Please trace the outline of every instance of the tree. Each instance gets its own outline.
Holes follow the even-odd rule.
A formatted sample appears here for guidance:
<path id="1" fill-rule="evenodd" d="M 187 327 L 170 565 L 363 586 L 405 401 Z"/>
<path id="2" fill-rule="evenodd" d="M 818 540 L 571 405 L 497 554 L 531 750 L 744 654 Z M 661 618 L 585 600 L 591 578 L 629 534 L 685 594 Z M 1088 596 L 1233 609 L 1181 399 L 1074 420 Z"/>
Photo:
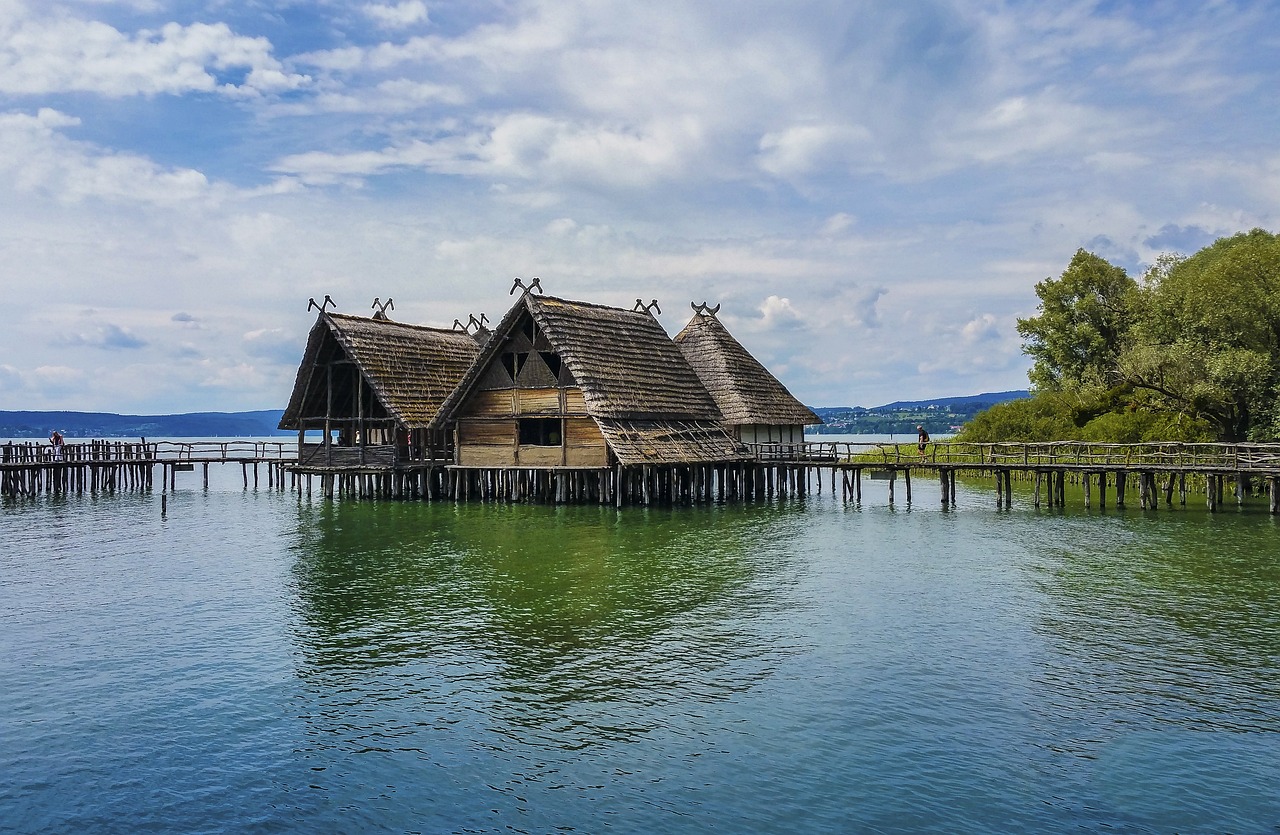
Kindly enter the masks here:
<path id="1" fill-rule="evenodd" d="M 1219 240 L 1189 258 L 1163 258 L 1148 272 L 1142 289 L 1133 302 L 1134 324 L 1115 366 L 1119 378 L 1140 391 L 1150 393 L 1153 407 L 1210 421 L 1221 441 L 1274 439 L 1280 429 L 1277 399 L 1280 394 L 1280 236 L 1257 229 Z"/>
<path id="2" fill-rule="evenodd" d="M 1035 359 L 1029 375 L 1034 389 L 1047 391 L 1096 389 L 1105 390 L 1116 383 L 1116 363 L 1132 321 L 1132 305 L 1139 286 L 1124 270 L 1081 248 L 1076 252 L 1067 268 L 1058 279 L 1046 279 L 1036 284 L 1035 291 L 1041 301 L 1038 316 L 1018 320 L 1017 329 L 1025 341 L 1024 352 Z"/>

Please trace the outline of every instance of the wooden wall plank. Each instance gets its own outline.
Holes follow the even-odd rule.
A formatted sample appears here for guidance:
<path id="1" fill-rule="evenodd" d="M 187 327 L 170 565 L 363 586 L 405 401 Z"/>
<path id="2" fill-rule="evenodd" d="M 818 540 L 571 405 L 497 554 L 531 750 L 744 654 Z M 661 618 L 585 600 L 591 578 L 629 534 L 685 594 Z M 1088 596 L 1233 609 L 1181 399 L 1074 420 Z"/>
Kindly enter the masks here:
<path id="1" fill-rule="evenodd" d="M 571 448 L 578 447 L 604 447 L 606 442 L 604 437 L 595 421 L 590 418 L 566 418 L 565 427 L 566 445 Z"/>
<path id="2" fill-rule="evenodd" d="M 562 466 L 564 462 L 564 449 L 559 446 L 552 447 L 534 446 L 519 446 L 518 451 L 518 462 L 520 466 Z"/>
<path id="3" fill-rule="evenodd" d="M 581 389 L 576 387 L 564 389 L 564 396 L 565 400 L 564 407 L 566 414 L 587 414 L 584 397 Z"/>
<path id="4" fill-rule="evenodd" d="M 513 446 L 502 446 L 463 444 L 458 447 L 458 460 L 460 465 L 467 466 L 502 468 L 516 466 Z"/>
<path id="5" fill-rule="evenodd" d="M 556 415 L 560 413 L 560 390 L 555 388 L 541 388 L 535 389 L 521 388 L 515 390 L 517 414 L 527 415 L 531 414 Z"/>
<path id="6" fill-rule="evenodd" d="M 516 425 L 514 420 L 469 420 L 464 419 L 458 423 L 459 444 L 480 445 L 503 445 L 509 447 L 514 446 L 516 439 Z"/>
<path id="7" fill-rule="evenodd" d="M 502 390 L 476 391 L 469 398 L 463 410 L 462 414 L 467 416 L 504 417 L 515 415 L 512 389 Z"/>

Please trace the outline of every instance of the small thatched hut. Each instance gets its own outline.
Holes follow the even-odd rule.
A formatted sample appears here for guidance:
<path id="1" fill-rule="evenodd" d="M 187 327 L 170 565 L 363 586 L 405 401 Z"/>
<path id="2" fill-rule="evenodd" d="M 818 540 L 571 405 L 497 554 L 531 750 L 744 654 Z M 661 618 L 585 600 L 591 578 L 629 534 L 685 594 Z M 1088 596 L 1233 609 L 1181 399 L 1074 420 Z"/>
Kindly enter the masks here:
<path id="1" fill-rule="evenodd" d="M 475 338 L 464 331 L 440 329 L 394 322 L 381 316 L 368 318 L 321 311 L 311 331 L 289 403 L 279 428 L 299 431 L 299 465 L 303 467 L 344 467 L 445 464 L 450 455 L 451 434 L 444 427 L 428 430 L 441 405 L 463 377 L 480 350 Z M 321 443 L 304 443 L 305 430 L 321 430 Z"/>
<path id="2" fill-rule="evenodd" d="M 757 444 L 798 444 L 804 442 L 804 426 L 823 423 L 818 416 L 794 397 L 770 372 L 735 339 L 706 304 L 694 305 L 695 315 L 673 340 L 711 395 L 723 416 L 724 424 L 739 442 Z"/>
<path id="3" fill-rule="evenodd" d="M 599 469 L 619 465 L 679 465 L 742 460 L 739 447 L 721 425 L 721 415 L 710 395 L 662 326 L 649 313 L 525 293 L 494 329 L 473 366 L 430 424 L 433 432 L 456 426 L 455 466 L 462 468 L 556 468 Z"/>

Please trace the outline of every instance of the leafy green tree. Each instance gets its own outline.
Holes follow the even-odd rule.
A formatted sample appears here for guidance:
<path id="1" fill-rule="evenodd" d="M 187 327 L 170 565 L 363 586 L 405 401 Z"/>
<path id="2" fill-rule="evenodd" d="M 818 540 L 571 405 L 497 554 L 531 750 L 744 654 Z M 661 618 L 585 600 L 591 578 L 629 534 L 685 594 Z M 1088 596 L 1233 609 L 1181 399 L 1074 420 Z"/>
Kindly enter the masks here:
<path id="1" fill-rule="evenodd" d="M 1280 431 L 1277 397 L 1280 393 L 1280 236 L 1258 229 L 1219 240 L 1189 258 L 1163 258 L 1148 273 L 1133 306 L 1135 320 L 1128 342 L 1115 364 L 1119 377 L 1139 391 L 1149 393 L 1152 407 L 1210 422 L 1220 440 L 1230 441 L 1271 439 Z"/>
<path id="2" fill-rule="evenodd" d="M 994 406 L 975 415 L 956 436 L 954 440 L 977 443 L 1022 442 L 1053 440 L 1073 440 L 1079 437 L 1080 430 L 1072 420 L 1071 406 L 1061 394 L 1042 392 L 1031 398 L 1008 401 Z"/>
<path id="3" fill-rule="evenodd" d="M 1080 248 L 1060 277 L 1039 282 L 1034 289 L 1040 301 L 1039 316 L 1018 320 L 1017 329 L 1025 341 L 1024 351 L 1035 360 L 1029 375 L 1034 389 L 1048 391 L 1089 389 L 1103 392 L 1115 383 L 1116 363 L 1132 320 L 1132 305 L 1139 286 L 1124 270 Z"/>

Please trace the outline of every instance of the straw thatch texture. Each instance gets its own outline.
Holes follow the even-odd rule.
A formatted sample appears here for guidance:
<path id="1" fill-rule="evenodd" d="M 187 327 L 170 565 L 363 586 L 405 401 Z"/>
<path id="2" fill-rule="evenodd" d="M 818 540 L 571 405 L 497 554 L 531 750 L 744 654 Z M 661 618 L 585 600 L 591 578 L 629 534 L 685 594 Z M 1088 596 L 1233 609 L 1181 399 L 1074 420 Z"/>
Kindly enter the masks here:
<path id="1" fill-rule="evenodd" d="M 650 314 L 548 297 L 528 296 L 526 304 L 535 321 L 570 370 L 584 394 L 590 414 L 598 418 L 717 420 L 721 416 L 709 393 L 660 324 Z"/>
<path id="2" fill-rule="evenodd" d="M 344 356 L 354 363 L 390 417 L 406 429 L 425 428 L 470 367 L 480 348 L 466 332 L 406 324 L 388 320 L 327 313 L 321 315 L 312 330 L 289 405 L 282 418 L 281 429 L 297 429 L 301 418 L 316 418 L 316 395 L 323 396 L 324 377 L 311 372 L 335 350 L 332 343 L 336 342 Z"/>
<path id="3" fill-rule="evenodd" d="M 714 399 L 728 425 L 815 425 L 823 422 L 813 411 L 801 403 L 757 360 L 737 341 L 714 315 L 697 312 L 674 341 Z"/>
<path id="4" fill-rule="evenodd" d="M 610 419 L 597 420 L 602 434 L 620 463 L 624 465 L 649 464 L 681 464 L 738 461 L 746 458 L 732 438 L 717 423 L 701 421 L 638 421 Z"/>

